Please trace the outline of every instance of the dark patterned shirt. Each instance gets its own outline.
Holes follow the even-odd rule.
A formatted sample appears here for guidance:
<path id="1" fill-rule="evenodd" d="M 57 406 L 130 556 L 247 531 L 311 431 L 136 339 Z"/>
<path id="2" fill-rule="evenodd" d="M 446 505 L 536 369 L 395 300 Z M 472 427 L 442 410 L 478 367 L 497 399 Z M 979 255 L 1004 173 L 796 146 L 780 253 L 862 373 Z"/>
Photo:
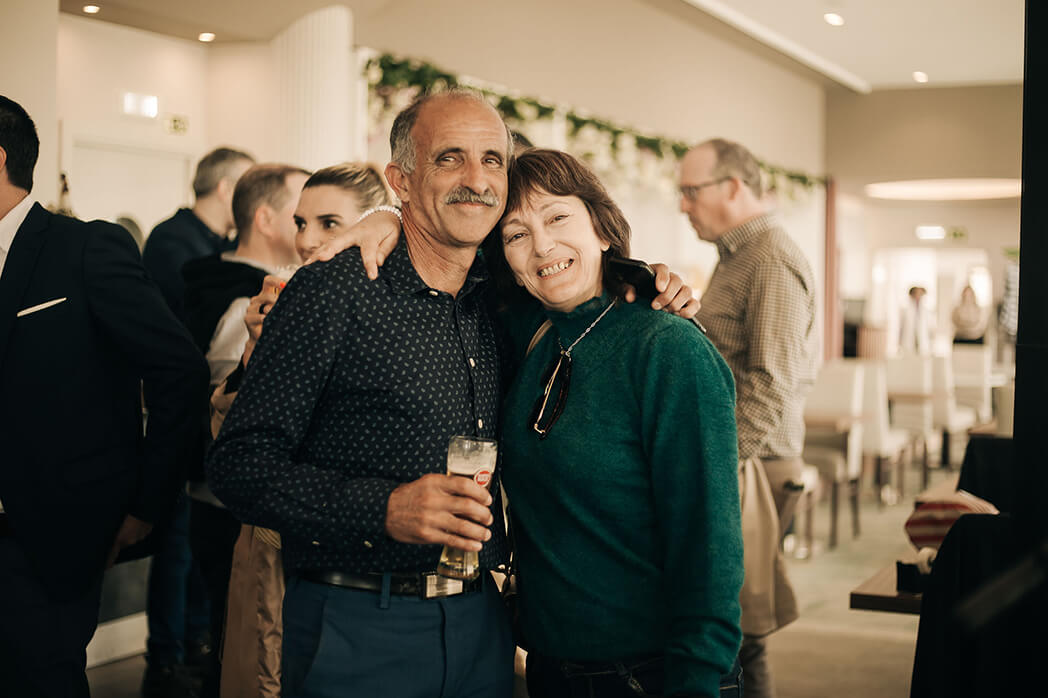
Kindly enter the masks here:
<path id="1" fill-rule="evenodd" d="M 703 296 L 698 318 L 708 330 L 708 335 L 733 372 L 736 383 L 736 409 L 740 459 L 759 457 L 789 458 L 801 455 L 805 431 L 803 419 L 804 401 L 814 381 L 817 358 L 814 279 L 809 263 L 796 243 L 786 233 L 776 217 L 763 214 L 725 233 L 716 243 L 721 257 Z"/>
<path id="2" fill-rule="evenodd" d="M 495 438 L 500 397 L 500 360 L 488 299 L 487 272 L 478 259 L 457 297 L 428 287 L 413 268 L 403 237 L 374 282 L 366 278 L 357 249 L 344 252 L 330 262 L 303 267 L 286 286 L 268 318 L 238 396 L 207 458 L 208 481 L 219 498 L 244 522 L 278 530 L 283 536 L 284 565 L 288 570 L 335 569 L 356 572 L 431 571 L 438 562 L 441 546 L 399 543 L 386 535 L 384 525 L 388 496 L 397 486 L 430 473 L 445 473 L 448 439 L 457 434 Z M 502 530 L 493 524 L 491 537 L 481 552 L 481 565 L 490 569 L 504 561 L 506 546 Z M 495 491 L 494 516 L 501 522 L 501 502 Z"/>

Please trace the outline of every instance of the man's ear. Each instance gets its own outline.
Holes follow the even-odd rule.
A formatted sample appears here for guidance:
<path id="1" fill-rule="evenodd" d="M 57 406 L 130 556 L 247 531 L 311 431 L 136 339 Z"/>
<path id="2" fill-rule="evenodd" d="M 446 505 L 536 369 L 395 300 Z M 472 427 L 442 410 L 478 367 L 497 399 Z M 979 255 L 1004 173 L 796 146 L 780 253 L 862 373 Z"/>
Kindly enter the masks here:
<path id="1" fill-rule="evenodd" d="M 216 187 L 221 199 L 227 201 L 232 201 L 235 188 L 235 181 L 228 177 L 222 177 L 219 181 Z"/>
<path id="2" fill-rule="evenodd" d="M 257 232 L 268 238 L 272 236 L 274 228 L 275 212 L 269 205 L 262 203 L 256 209 L 252 221 L 252 230 Z"/>
<path id="3" fill-rule="evenodd" d="M 734 200 L 741 194 L 742 188 L 746 186 L 740 178 L 732 176 L 728 179 L 729 187 L 728 200 Z"/>
<path id="4" fill-rule="evenodd" d="M 7 156 L 4 148 L 0 146 L 0 175 L 2 175 L 2 178 L 0 178 L 0 183 L 9 181 L 9 177 L 6 171 L 6 160 Z"/>
<path id="5" fill-rule="evenodd" d="M 384 172 L 387 181 L 401 203 L 407 203 L 410 199 L 408 176 L 397 163 L 391 162 L 387 164 Z"/>

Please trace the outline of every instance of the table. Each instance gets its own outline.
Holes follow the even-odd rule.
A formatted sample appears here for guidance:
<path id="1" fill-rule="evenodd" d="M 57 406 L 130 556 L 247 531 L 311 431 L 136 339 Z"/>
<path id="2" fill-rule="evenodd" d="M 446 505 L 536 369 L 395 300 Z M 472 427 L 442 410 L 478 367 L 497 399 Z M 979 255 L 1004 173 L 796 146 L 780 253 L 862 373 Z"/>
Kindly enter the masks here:
<path id="1" fill-rule="evenodd" d="M 894 561 L 879 570 L 871 577 L 850 592 L 850 601 L 849 608 L 857 610 L 866 610 L 919 615 L 921 606 L 921 594 L 896 591 L 896 566 Z"/>
<path id="2" fill-rule="evenodd" d="M 845 433 L 850 431 L 853 426 L 862 420 L 861 416 L 851 415 L 830 415 L 807 413 L 804 414 L 804 420 L 806 428 L 811 429 L 822 429 L 829 430 L 839 433 Z"/>
<path id="3" fill-rule="evenodd" d="M 849 608 L 859 610 L 866 610 L 912 614 L 920 614 L 921 604 L 921 594 L 897 591 L 896 586 L 896 562 L 892 562 L 879 570 L 875 574 L 851 591 Z M 915 500 L 915 506 L 923 501 L 935 499 L 958 489 L 959 475 L 951 475 L 918 495 Z M 913 562 L 916 558 L 908 555 L 904 562 Z"/>
<path id="4" fill-rule="evenodd" d="M 933 399 L 936 394 L 929 392 L 904 392 L 894 391 L 887 394 L 889 402 L 916 402 L 921 403 L 929 401 Z"/>
<path id="5" fill-rule="evenodd" d="M 1005 385 L 1010 379 L 1002 372 L 992 372 L 987 376 L 976 373 L 954 373 L 954 386 L 967 388 L 998 387 Z"/>

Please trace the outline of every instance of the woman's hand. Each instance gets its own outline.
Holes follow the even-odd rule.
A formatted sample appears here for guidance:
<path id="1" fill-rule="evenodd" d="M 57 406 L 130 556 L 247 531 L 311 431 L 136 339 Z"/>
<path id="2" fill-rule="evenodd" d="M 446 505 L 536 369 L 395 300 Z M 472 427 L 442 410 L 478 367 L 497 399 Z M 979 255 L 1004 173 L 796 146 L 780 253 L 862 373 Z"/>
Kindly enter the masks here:
<path id="1" fill-rule="evenodd" d="M 680 276 L 670 270 L 665 264 L 655 263 L 651 267 L 656 271 L 655 285 L 660 294 L 651 302 L 651 307 L 656 310 L 663 309 L 686 319 L 694 318 L 701 306 L 699 300 L 694 298 L 692 288 L 686 284 Z M 626 302 L 634 302 L 637 298 L 635 291 L 632 287 L 627 286 L 625 297 Z"/>
<path id="2" fill-rule="evenodd" d="M 374 281 L 378 275 L 378 269 L 396 246 L 401 227 L 397 216 L 386 211 L 381 211 L 371 214 L 348 229 L 319 247 L 305 263 L 308 264 L 314 261 L 328 261 L 341 252 L 352 247 L 359 247 L 367 276 Z"/>
<path id="3" fill-rule="evenodd" d="M 242 362 L 246 366 L 256 343 L 260 336 L 263 328 L 263 321 L 277 299 L 281 290 L 286 286 L 286 280 L 274 275 L 268 275 L 264 278 L 262 288 L 259 293 L 250 300 L 245 316 L 245 324 L 248 331 L 249 337 L 244 350 Z"/>

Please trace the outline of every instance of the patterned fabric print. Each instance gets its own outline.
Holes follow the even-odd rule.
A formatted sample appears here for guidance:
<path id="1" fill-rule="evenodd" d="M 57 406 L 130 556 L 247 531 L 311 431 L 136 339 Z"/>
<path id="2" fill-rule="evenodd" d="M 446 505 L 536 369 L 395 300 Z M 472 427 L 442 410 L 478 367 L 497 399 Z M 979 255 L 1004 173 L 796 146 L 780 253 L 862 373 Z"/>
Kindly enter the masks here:
<path id="1" fill-rule="evenodd" d="M 810 265 L 799 248 L 774 216 L 760 216 L 724 234 L 717 243 L 720 259 L 704 295 L 698 318 L 708 329 L 708 335 L 731 368 L 736 381 L 737 395 L 736 408 L 739 439 L 739 458 L 800 456 L 804 440 L 803 403 L 814 381 L 817 352 L 814 281 Z"/>
<path id="2" fill-rule="evenodd" d="M 401 544 L 384 535 L 387 498 L 395 487 L 430 473 L 445 472 L 447 446 L 451 435 L 461 434 L 495 438 L 500 394 L 499 355 L 487 301 L 486 270 L 478 260 L 457 297 L 427 287 L 411 265 L 404 239 L 385 263 L 378 281 L 367 280 L 357 251 L 347 251 L 330 262 L 303 267 L 282 292 L 268 319 L 238 396 L 208 457 L 208 479 L 217 496 L 244 522 L 277 530 L 283 535 L 286 569 L 339 569 L 357 573 L 433 570 L 439 558 L 440 546 Z M 481 553 L 481 564 L 492 568 L 505 560 L 504 533 L 493 525 L 491 538 Z M 502 512 L 498 495 L 492 512 Z"/>

